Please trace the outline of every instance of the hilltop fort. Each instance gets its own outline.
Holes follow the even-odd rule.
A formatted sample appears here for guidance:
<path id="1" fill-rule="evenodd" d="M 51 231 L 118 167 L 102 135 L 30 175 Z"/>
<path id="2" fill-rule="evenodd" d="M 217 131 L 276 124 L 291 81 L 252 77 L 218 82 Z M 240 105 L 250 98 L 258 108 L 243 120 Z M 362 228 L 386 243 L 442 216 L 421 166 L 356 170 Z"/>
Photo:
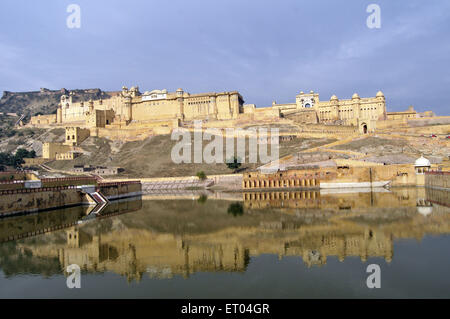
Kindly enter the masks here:
<path id="1" fill-rule="evenodd" d="M 105 96 L 97 94 L 86 101 L 74 91 L 61 95 L 56 114 L 31 116 L 30 126 L 76 126 L 90 129 L 96 136 L 109 135 L 107 130 L 127 130 L 128 136 L 134 133 L 130 131 L 145 128 L 151 129 L 156 133 L 167 133 L 173 128 L 187 124 L 194 120 L 203 120 L 209 122 L 209 126 L 225 127 L 225 120 L 230 127 L 235 127 L 238 122 L 257 123 L 287 119 L 297 124 L 312 125 L 328 125 L 331 130 L 336 125 L 337 130 L 357 132 L 361 134 L 373 132 L 378 128 L 384 128 L 396 123 L 414 119 L 435 117 L 432 111 L 418 113 L 412 107 L 402 112 L 387 112 L 385 95 L 380 91 L 373 97 L 362 98 L 356 93 L 349 99 L 339 99 L 334 94 L 329 100 L 321 101 L 318 93 L 312 91 L 308 93 L 301 92 L 295 96 L 295 103 L 279 104 L 275 102 L 269 107 L 257 107 L 253 104 L 245 104 L 242 95 L 236 91 L 191 94 L 180 88 L 173 93 L 165 89 L 148 91 L 141 93 L 137 86 L 129 89 L 124 86 L 120 92 L 110 92 Z M 140 134 L 137 130 L 134 134 Z"/>

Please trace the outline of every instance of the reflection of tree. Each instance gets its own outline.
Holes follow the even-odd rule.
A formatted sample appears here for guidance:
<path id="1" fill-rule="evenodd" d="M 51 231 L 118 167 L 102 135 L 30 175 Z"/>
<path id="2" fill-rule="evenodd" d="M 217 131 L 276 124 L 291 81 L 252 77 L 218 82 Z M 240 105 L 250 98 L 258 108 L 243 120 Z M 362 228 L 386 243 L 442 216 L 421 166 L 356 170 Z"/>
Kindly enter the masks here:
<path id="1" fill-rule="evenodd" d="M 233 215 L 234 217 L 238 216 L 242 216 L 244 212 L 243 206 L 242 203 L 238 202 L 237 202 L 230 204 L 227 210 L 227 213 Z"/>
<path id="2" fill-rule="evenodd" d="M 0 268 L 4 273 L 7 278 L 13 276 L 20 274 L 41 274 L 46 277 L 61 273 L 61 267 L 57 257 L 39 257 L 33 256 L 32 252 L 26 249 L 22 250 L 16 247 L 16 242 L 12 242 L 8 243 L 5 243 L 0 246 Z"/>
<path id="3" fill-rule="evenodd" d="M 198 203 L 203 204 L 206 202 L 208 197 L 207 196 L 207 195 L 202 194 L 202 196 L 201 194 L 197 200 Z"/>
<path id="4" fill-rule="evenodd" d="M 244 269 L 246 270 L 250 262 L 250 254 L 249 249 L 245 249 L 244 252 Z"/>

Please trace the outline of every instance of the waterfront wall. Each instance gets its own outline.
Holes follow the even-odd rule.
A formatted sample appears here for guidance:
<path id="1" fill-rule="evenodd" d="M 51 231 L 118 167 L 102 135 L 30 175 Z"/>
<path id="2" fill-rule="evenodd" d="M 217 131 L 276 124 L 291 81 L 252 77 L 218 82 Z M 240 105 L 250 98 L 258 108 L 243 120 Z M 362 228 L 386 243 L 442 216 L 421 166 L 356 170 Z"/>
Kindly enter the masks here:
<path id="1" fill-rule="evenodd" d="M 16 189 L 0 190 L 0 217 L 8 216 L 14 214 L 36 212 L 34 211 L 53 209 L 63 207 L 80 205 L 89 202 L 87 196 L 79 189 L 74 185 L 64 186 Z M 111 200 L 126 197 L 136 196 L 141 194 L 141 184 L 138 180 L 133 182 L 99 183 L 97 189 L 100 192 L 107 198 Z M 57 183 L 62 181 L 54 181 Z"/>
<path id="2" fill-rule="evenodd" d="M 330 167 L 307 169 L 294 169 L 268 174 L 257 172 L 252 172 L 243 174 L 242 189 L 283 188 L 319 188 L 322 183 L 334 184 L 338 187 L 350 187 L 351 184 L 356 184 L 375 182 L 390 182 L 391 186 L 417 186 L 417 175 L 412 165 L 380 165 L 369 167 L 352 167 L 349 165 L 343 165 L 336 168 Z"/>
<path id="3" fill-rule="evenodd" d="M 425 186 L 430 188 L 434 188 L 445 189 L 450 192 L 450 172 L 439 172 L 431 171 L 425 173 Z"/>
<path id="4" fill-rule="evenodd" d="M 96 178 L 92 177 L 82 176 L 77 177 L 52 178 L 44 178 L 40 180 L 42 187 L 53 187 L 66 186 L 89 185 L 95 185 L 97 182 Z M 5 180 L 0 180 L 0 190 L 7 190 L 22 189 L 26 187 L 25 185 L 26 181 L 33 180 L 38 180 L 37 178 L 30 179 L 28 175 L 23 175 L 18 174 L 16 177 L 24 178 L 23 179 Z"/>
<path id="5" fill-rule="evenodd" d="M 240 189 L 242 182 L 242 174 L 223 174 L 221 175 L 207 175 L 207 181 L 200 181 L 197 176 L 190 176 L 168 177 L 146 178 L 141 178 L 140 181 L 142 183 L 144 191 L 148 191 L 150 189 L 157 189 L 160 187 L 153 187 L 159 184 L 163 184 L 167 186 L 175 186 L 173 187 L 162 187 L 159 189 L 179 189 L 184 188 L 179 185 L 184 184 L 188 187 L 209 187 L 212 180 L 214 186 L 223 186 L 227 188 Z M 118 182 L 116 181 L 124 182 L 131 181 L 133 180 L 121 178 L 123 179 L 104 179 L 105 182 Z M 181 187 L 175 187 L 176 185 Z"/>
<path id="6" fill-rule="evenodd" d="M 98 183 L 98 191 L 102 194 L 108 199 L 111 200 L 124 197 L 128 197 L 141 195 L 142 191 L 142 186 L 140 181 L 129 181 L 125 182 L 116 182 Z"/>
<path id="7" fill-rule="evenodd" d="M 49 188 L 48 187 L 40 188 L 22 189 L 10 190 L 4 190 L 0 191 L 0 217 L 6 216 L 17 213 L 26 213 L 53 208 L 78 205 L 82 203 L 81 193 L 73 186 L 62 186 Z"/>

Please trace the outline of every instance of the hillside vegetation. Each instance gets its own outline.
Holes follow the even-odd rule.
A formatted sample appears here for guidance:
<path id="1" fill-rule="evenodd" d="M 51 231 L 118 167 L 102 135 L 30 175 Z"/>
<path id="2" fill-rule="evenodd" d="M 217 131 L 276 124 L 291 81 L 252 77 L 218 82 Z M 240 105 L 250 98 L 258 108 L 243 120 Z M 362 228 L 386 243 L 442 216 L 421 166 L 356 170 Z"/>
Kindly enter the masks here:
<path id="1" fill-rule="evenodd" d="M 233 170 L 229 169 L 225 163 L 218 164 L 194 163 L 174 163 L 171 157 L 171 151 L 177 142 L 172 140 L 169 135 L 161 135 L 148 138 L 141 141 L 126 142 L 112 141 L 104 138 L 90 137 L 83 142 L 81 146 L 86 153 L 72 161 L 54 161 L 47 165 L 55 169 L 62 170 L 68 170 L 73 168 L 73 165 L 96 165 L 119 166 L 126 170 L 120 176 L 135 177 L 158 177 L 181 176 L 195 176 L 199 171 L 203 171 L 207 176 L 213 174 L 228 174 L 233 173 Z M 291 154 L 300 150 L 310 147 L 310 145 L 322 145 L 334 140 L 326 139 L 296 139 L 296 140 L 280 144 L 280 156 Z M 264 163 L 248 163 L 248 155 L 245 162 L 238 171 L 252 170 Z M 248 154 L 248 149 L 249 144 L 247 140 L 246 145 L 246 154 Z M 210 142 L 204 141 L 203 146 Z M 190 161 L 193 162 L 193 156 Z M 224 153 L 223 158 L 226 158 Z"/>
<path id="2" fill-rule="evenodd" d="M 63 89 L 59 90 L 48 90 L 44 89 L 40 91 L 22 92 L 11 92 L 7 91 L 3 92 L 3 95 L 0 100 L 0 112 L 9 113 L 25 114 L 27 119 L 37 114 L 49 114 L 56 113 L 57 106 L 60 101 L 61 94 L 69 94 L 69 90 Z M 78 89 L 76 90 L 72 90 L 74 93 L 74 100 L 84 100 L 105 98 L 109 97 L 109 94 L 99 89 Z"/>

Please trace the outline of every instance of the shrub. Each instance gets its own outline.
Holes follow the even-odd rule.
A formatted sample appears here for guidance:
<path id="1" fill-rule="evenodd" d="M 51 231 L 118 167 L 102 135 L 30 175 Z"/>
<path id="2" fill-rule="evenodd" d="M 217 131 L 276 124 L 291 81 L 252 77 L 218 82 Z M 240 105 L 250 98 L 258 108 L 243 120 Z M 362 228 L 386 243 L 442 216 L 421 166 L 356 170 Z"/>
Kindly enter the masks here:
<path id="1" fill-rule="evenodd" d="M 16 133 L 16 131 L 14 130 L 9 130 L 6 132 L 6 136 L 9 137 L 11 137 L 15 135 Z"/>
<path id="2" fill-rule="evenodd" d="M 200 172 L 197 172 L 196 176 L 201 180 L 205 180 L 207 178 L 206 174 L 202 171 L 198 171 Z"/>
<path id="3" fill-rule="evenodd" d="M 233 169 L 235 173 L 237 170 L 242 164 L 239 158 L 235 156 L 234 157 L 227 160 L 226 159 L 226 164 L 229 169 Z"/>

